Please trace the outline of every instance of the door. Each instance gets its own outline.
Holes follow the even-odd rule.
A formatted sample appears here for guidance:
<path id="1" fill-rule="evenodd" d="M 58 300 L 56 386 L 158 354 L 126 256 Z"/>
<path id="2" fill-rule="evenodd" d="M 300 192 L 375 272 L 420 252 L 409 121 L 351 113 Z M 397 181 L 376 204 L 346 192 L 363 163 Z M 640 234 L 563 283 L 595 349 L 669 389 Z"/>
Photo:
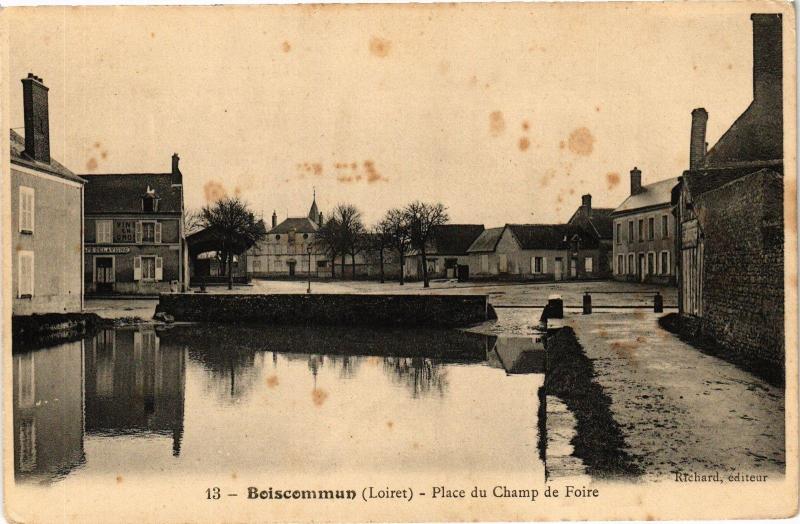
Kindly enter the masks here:
<path id="1" fill-rule="evenodd" d="M 106 293 L 113 291 L 114 275 L 114 265 L 112 257 L 95 257 L 95 274 L 96 290 L 97 292 Z"/>
<path id="2" fill-rule="evenodd" d="M 555 257 L 555 265 L 554 272 L 556 281 L 559 281 L 563 279 L 563 259 L 560 257 Z"/>
<path id="3" fill-rule="evenodd" d="M 638 254 L 638 274 L 640 282 L 644 282 L 646 277 L 646 263 L 644 254 Z"/>
<path id="4" fill-rule="evenodd" d="M 294 261 L 289 261 L 288 263 L 289 275 L 290 277 L 294 277 L 295 275 L 296 262 Z"/>
<path id="5" fill-rule="evenodd" d="M 500 254 L 498 258 L 498 271 L 501 273 L 507 273 L 508 269 L 508 265 L 507 256 L 506 254 Z"/>
<path id="6" fill-rule="evenodd" d="M 577 276 L 577 258 L 571 258 L 570 261 L 570 274 L 571 278 L 576 278 Z"/>

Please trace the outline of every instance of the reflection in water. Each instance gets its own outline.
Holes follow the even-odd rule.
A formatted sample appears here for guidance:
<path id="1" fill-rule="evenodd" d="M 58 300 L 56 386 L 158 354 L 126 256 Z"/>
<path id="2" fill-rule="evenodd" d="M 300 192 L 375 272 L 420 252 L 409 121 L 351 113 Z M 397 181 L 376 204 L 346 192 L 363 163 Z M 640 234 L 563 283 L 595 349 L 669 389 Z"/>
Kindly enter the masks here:
<path id="1" fill-rule="evenodd" d="M 361 330 L 357 329 L 194 326 L 177 326 L 162 331 L 147 327 L 104 331 L 83 341 L 14 355 L 14 432 L 16 480 L 58 480 L 112 469 L 116 472 L 175 470 L 182 473 L 259 467 L 275 472 L 292 471 L 301 460 L 309 471 L 325 472 L 348 467 L 374 470 L 381 467 L 412 471 L 440 468 L 495 468 L 508 471 L 541 467 L 535 449 L 536 381 L 518 381 L 507 375 L 541 370 L 531 365 L 540 348 L 526 339 L 511 340 L 451 330 Z M 376 428 L 393 433 L 376 437 Z M 342 457 L 359 457 L 344 465 Z M 485 446 L 490 441 L 503 455 Z"/>

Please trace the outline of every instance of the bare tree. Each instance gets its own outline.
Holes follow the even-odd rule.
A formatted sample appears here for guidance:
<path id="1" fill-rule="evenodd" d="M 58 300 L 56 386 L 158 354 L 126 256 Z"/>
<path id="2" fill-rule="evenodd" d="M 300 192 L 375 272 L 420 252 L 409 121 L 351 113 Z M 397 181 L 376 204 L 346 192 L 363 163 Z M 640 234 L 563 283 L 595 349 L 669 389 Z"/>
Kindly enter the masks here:
<path id="1" fill-rule="evenodd" d="M 431 204 L 419 201 L 415 201 L 408 205 L 403 211 L 408 223 L 410 240 L 412 247 L 420 252 L 422 260 L 423 278 L 425 288 L 430 287 L 427 264 L 427 247 L 432 238 L 433 232 L 437 226 L 443 225 L 449 221 L 449 217 L 446 211 L 446 207 L 440 203 Z"/>
<path id="2" fill-rule="evenodd" d="M 183 217 L 184 225 L 184 231 L 187 236 L 203 229 L 203 219 L 202 210 L 192 209 L 185 209 Z"/>
<path id="3" fill-rule="evenodd" d="M 392 235 L 390 225 L 386 217 L 374 225 L 370 234 L 370 249 L 377 251 L 379 255 L 380 273 L 380 282 L 385 284 L 385 252 L 392 244 Z"/>
<path id="4" fill-rule="evenodd" d="M 335 261 L 336 255 L 340 253 L 340 248 L 341 242 L 339 236 L 340 227 L 337 219 L 331 216 L 317 231 L 315 237 L 315 241 L 318 247 L 331 261 L 331 278 L 335 280 Z"/>
<path id="5" fill-rule="evenodd" d="M 345 255 L 350 253 L 351 257 L 352 273 L 353 279 L 355 279 L 355 257 L 363 248 L 363 243 L 366 230 L 362 220 L 361 213 L 355 206 L 348 204 L 338 204 L 334 209 L 332 213 L 332 218 L 338 223 L 338 231 L 339 251 L 342 257 L 341 263 L 342 273 L 344 279 L 345 259 Z"/>
<path id="6" fill-rule="evenodd" d="M 226 268 L 228 276 L 228 289 L 232 289 L 233 281 L 232 263 L 234 256 L 242 253 L 266 236 L 266 230 L 263 220 L 257 219 L 245 202 L 238 197 L 226 197 L 204 207 L 200 212 L 199 224 L 213 233 L 218 247 L 217 251 L 226 262 Z"/>
<path id="7" fill-rule="evenodd" d="M 410 229 L 406 215 L 403 210 L 397 209 L 390 209 L 387 213 L 384 219 L 390 240 L 390 245 L 397 253 L 399 257 L 400 269 L 400 285 L 404 285 L 404 270 L 405 256 L 410 246 Z"/>

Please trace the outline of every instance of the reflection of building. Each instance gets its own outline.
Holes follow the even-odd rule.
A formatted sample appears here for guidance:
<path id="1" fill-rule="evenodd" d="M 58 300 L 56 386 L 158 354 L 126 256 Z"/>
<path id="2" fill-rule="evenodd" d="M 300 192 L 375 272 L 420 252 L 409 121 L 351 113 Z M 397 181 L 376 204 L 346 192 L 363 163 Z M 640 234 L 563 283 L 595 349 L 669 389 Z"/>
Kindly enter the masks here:
<path id="1" fill-rule="evenodd" d="M 83 379 L 82 362 L 83 342 L 79 341 L 52 348 L 13 355 L 13 416 L 14 466 L 15 476 L 18 481 L 28 479 L 47 479 L 66 474 L 84 460 L 83 443 Z"/>
<path id="2" fill-rule="evenodd" d="M 137 433 L 153 433 L 173 436 L 173 454 L 179 455 L 183 430 L 185 360 L 183 348 L 162 348 L 157 333 L 152 329 L 134 329 L 130 330 L 104 330 L 88 343 L 85 352 L 85 380 L 86 431 L 90 434 L 111 435 Z"/>
<path id="3" fill-rule="evenodd" d="M 172 158 L 172 169 L 169 173 L 82 175 L 87 180 L 85 204 L 85 277 L 87 293 L 116 293 L 149 294 L 170 290 L 172 281 L 177 288 L 188 282 L 188 252 L 185 241 L 183 212 L 184 208 L 182 174 L 179 168 L 179 158 L 176 153 Z"/>
<path id="4" fill-rule="evenodd" d="M 635 167 L 630 171 L 631 183 L 631 195 L 613 211 L 614 223 L 614 277 L 618 280 L 632 280 L 642 282 L 670 283 L 675 279 L 675 259 L 674 255 L 675 237 L 675 222 L 672 214 L 671 197 L 672 190 L 678 182 L 677 178 L 671 178 L 642 186 L 642 171 Z"/>
<path id="5" fill-rule="evenodd" d="M 264 239 L 247 251 L 247 273 L 254 276 L 306 276 L 310 273 L 314 275 L 323 274 L 329 263 L 325 254 L 321 253 L 315 243 L 316 232 L 322 224 L 323 218 L 314 198 L 308 215 L 303 217 L 288 217 L 278 225 L 277 214 L 273 212 L 271 226 Z"/>
<path id="6" fill-rule="evenodd" d="M 753 101 L 711 149 L 706 152 L 706 126 L 708 115 L 703 107 L 692 111 L 689 170 L 685 171 L 673 195 L 679 227 L 679 311 L 684 321 L 749 359 L 765 361 L 776 366 L 784 366 L 784 267 L 783 164 L 782 18 L 780 14 L 753 14 Z"/>
<path id="7" fill-rule="evenodd" d="M 10 191 L 11 252 L 12 315 L 76 312 L 82 309 L 83 285 L 81 274 L 83 241 L 82 211 L 85 182 L 50 156 L 48 101 L 48 89 L 38 77 L 30 74 L 23 81 L 25 138 L 10 130 Z"/>

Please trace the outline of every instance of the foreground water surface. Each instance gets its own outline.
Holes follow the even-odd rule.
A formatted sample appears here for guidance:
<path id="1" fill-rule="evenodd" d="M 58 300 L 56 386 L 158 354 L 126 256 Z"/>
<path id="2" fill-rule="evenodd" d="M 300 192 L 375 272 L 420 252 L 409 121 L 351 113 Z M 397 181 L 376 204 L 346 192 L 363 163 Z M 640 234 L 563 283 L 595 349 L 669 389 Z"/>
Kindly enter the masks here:
<path id="1" fill-rule="evenodd" d="M 378 471 L 407 472 L 522 472 L 545 473 L 537 447 L 537 391 L 543 380 L 544 351 L 535 339 L 494 337 L 452 330 L 370 330 L 323 328 L 243 328 L 223 326 L 177 326 L 163 331 L 148 327 L 109 329 L 91 338 L 46 349 L 20 351 L 13 355 L 15 476 L 18 482 L 43 484 L 78 481 L 88 475 L 252 471 L 320 473 Z"/>

